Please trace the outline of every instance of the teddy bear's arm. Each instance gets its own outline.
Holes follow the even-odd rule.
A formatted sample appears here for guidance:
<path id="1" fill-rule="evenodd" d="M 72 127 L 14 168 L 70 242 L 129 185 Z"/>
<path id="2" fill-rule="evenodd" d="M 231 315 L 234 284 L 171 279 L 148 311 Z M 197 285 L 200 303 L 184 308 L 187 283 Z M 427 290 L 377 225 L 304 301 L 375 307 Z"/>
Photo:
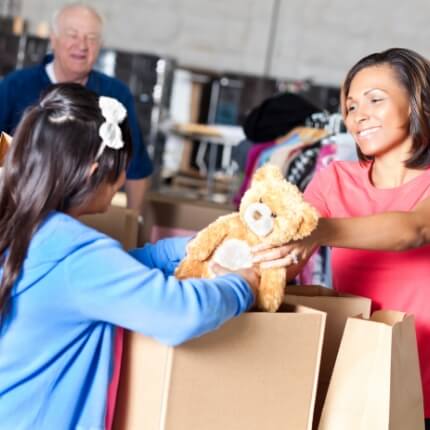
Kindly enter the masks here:
<path id="1" fill-rule="evenodd" d="M 200 261 L 204 261 L 209 258 L 212 253 L 228 234 L 232 227 L 236 224 L 239 217 L 238 213 L 234 213 L 220 217 L 204 229 L 200 231 L 187 247 L 187 257 Z"/>

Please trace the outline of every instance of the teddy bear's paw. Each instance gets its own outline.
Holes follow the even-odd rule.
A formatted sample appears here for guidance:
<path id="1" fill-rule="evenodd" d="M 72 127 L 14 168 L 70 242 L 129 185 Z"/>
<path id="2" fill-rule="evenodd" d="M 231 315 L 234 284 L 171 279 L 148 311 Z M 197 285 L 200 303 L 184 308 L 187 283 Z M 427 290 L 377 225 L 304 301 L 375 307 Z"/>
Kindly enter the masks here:
<path id="1" fill-rule="evenodd" d="M 197 260 L 192 260 L 187 258 L 181 262 L 176 268 L 174 273 L 176 278 L 178 279 L 199 278 L 204 277 L 205 270 L 205 264 Z"/>
<path id="2" fill-rule="evenodd" d="M 278 295 L 266 295 L 259 292 L 258 296 L 257 297 L 257 307 L 262 310 L 268 312 L 276 312 L 279 308 L 281 305 L 283 301 L 283 294 L 282 296 Z"/>
<path id="3" fill-rule="evenodd" d="M 222 243 L 222 244 L 215 252 L 213 256 L 212 262 L 219 264 L 223 268 L 233 271 L 252 267 L 252 255 L 248 243 L 242 240 L 236 239 L 229 239 Z"/>

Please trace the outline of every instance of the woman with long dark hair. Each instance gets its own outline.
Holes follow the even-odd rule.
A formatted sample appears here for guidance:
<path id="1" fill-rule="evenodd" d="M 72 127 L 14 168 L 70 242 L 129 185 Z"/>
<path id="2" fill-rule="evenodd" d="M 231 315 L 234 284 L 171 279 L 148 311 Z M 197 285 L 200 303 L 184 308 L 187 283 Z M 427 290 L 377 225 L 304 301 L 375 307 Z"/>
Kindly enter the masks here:
<path id="1" fill-rule="evenodd" d="M 192 279 L 178 282 L 172 275 L 175 266 L 185 254 L 186 239 L 169 239 L 126 253 L 117 242 L 79 222 L 77 216 L 106 211 L 114 194 L 124 182 L 126 166 L 132 152 L 124 107 L 116 99 L 100 97 L 77 84 L 60 84 L 52 87 L 39 103 L 27 111 L 18 127 L 5 162 L 0 188 L 0 320 L 0 427 L 6 429 L 104 429 L 107 391 L 111 375 L 113 334 L 116 325 L 153 337 L 162 342 L 174 345 L 219 327 L 225 321 L 245 311 L 253 303 L 257 277 L 252 269 L 220 276 L 212 280 Z"/>
<path id="2" fill-rule="evenodd" d="M 299 271 L 315 249 L 322 245 L 332 246 L 332 261 L 333 287 L 339 291 L 368 297 L 372 299 L 374 309 L 390 309 L 403 311 L 415 315 L 417 338 L 423 386 L 426 429 L 430 429 L 430 314 L 428 310 L 430 298 L 430 83 L 430 61 L 410 49 L 393 48 L 366 56 L 360 60 L 350 69 L 343 84 L 341 100 L 346 127 L 357 143 L 359 162 L 333 162 L 314 177 L 305 192 L 305 198 L 318 209 L 322 217 L 317 228 L 309 238 L 259 255 L 255 261 L 277 259 L 265 265 L 270 266 L 288 265 L 301 259 L 300 263 L 288 271 L 292 276 Z"/>

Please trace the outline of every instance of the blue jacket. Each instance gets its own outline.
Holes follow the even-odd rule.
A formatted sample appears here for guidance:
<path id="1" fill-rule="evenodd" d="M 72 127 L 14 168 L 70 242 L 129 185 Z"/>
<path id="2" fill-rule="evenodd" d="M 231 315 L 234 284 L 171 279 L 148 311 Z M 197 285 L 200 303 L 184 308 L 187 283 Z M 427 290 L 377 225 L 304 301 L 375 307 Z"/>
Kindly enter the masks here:
<path id="1" fill-rule="evenodd" d="M 52 61 L 52 55 L 48 55 L 42 64 L 36 66 L 15 71 L 6 76 L 0 83 L 0 130 L 12 134 L 22 116 L 25 109 L 38 101 L 42 92 L 52 84 L 46 72 L 45 67 L 48 62 Z M 132 137 L 133 153 L 127 172 L 127 179 L 140 179 L 148 176 L 152 173 L 153 167 L 142 138 L 139 126 L 133 97 L 127 86 L 119 80 L 96 71 L 91 71 L 85 87 L 100 95 L 112 97 L 122 102 L 127 110 L 127 116 Z"/>
<path id="2" fill-rule="evenodd" d="M 227 320 L 246 311 L 254 300 L 248 284 L 239 276 L 231 274 L 211 280 L 195 279 L 179 281 L 171 275 L 178 262 L 184 255 L 185 239 L 169 239 L 126 253 L 117 242 L 62 213 L 51 213 L 39 228 L 32 240 L 19 278 L 13 289 L 11 312 L 0 333 L 0 430 L 7 430 L 93 430 L 104 429 L 107 391 L 112 371 L 113 336 L 115 325 L 136 331 L 170 345 L 175 345 L 215 329 Z"/>

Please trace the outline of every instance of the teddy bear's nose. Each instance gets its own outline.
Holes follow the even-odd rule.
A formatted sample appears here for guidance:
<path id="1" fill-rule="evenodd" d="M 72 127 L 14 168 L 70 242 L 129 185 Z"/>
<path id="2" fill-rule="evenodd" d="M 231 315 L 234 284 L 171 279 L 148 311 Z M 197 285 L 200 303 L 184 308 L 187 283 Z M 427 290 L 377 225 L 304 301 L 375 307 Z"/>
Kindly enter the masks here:
<path id="1" fill-rule="evenodd" d="M 261 203 L 253 203 L 246 208 L 244 216 L 245 221 L 248 226 L 253 233 L 260 237 L 264 237 L 271 233 L 273 229 L 273 220 L 271 216 L 271 212 L 270 208 L 266 205 Z"/>
<path id="2" fill-rule="evenodd" d="M 262 214 L 260 212 L 256 211 L 253 214 L 253 218 L 256 222 L 257 221 L 262 218 Z"/>

